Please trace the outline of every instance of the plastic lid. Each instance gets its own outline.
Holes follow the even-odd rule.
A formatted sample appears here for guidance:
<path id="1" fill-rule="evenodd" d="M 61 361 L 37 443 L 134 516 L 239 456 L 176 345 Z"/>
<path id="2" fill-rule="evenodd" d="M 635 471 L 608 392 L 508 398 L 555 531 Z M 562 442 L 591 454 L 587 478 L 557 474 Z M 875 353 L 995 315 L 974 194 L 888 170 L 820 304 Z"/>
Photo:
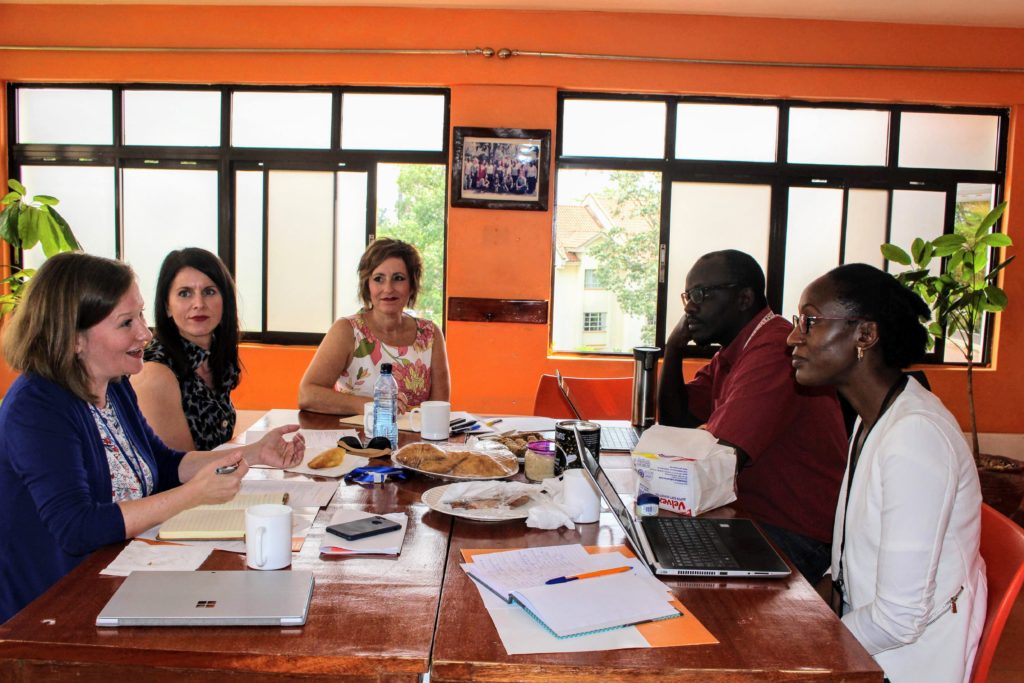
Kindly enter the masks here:
<path id="1" fill-rule="evenodd" d="M 553 442 L 548 440 L 541 440 L 527 443 L 527 448 L 535 454 L 542 457 L 553 457 L 555 453 L 555 446 Z"/>
<path id="2" fill-rule="evenodd" d="M 382 363 L 380 366 L 380 374 L 392 374 L 392 363 Z"/>

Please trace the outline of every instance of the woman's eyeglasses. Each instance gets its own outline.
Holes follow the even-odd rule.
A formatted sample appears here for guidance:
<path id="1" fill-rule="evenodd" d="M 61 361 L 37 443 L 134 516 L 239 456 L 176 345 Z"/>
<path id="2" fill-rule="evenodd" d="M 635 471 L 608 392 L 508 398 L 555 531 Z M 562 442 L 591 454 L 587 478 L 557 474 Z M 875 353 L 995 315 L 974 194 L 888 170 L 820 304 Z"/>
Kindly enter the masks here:
<path id="1" fill-rule="evenodd" d="M 806 335 L 809 331 L 818 321 L 835 320 L 850 322 L 859 321 L 866 321 L 865 317 L 841 317 L 813 316 L 801 314 L 792 316 L 792 322 L 794 327 L 800 331 L 800 333 Z"/>
<path id="2" fill-rule="evenodd" d="M 709 292 L 739 287 L 740 285 L 736 283 L 727 283 L 718 285 L 698 286 L 684 291 L 680 294 L 684 305 L 691 303 L 698 305 L 705 301 Z"/>

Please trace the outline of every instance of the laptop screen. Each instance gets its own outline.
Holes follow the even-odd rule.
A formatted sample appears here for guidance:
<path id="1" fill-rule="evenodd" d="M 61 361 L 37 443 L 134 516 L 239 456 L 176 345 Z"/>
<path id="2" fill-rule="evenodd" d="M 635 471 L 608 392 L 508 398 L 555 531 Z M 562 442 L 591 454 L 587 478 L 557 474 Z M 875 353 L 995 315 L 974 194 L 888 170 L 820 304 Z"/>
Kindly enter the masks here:
<path id="1" fill-rule="evenodd" d="M 577 446 L 583 465 L 598 488 L 602 496 L 626 534 L 637 553 L 643 554 L 643 548 L 635 531 L 633 518 L 627 507 L 622 501 L 612 483 L 591 452 L 584 444 L 578 429 L 574 429 Z"/>

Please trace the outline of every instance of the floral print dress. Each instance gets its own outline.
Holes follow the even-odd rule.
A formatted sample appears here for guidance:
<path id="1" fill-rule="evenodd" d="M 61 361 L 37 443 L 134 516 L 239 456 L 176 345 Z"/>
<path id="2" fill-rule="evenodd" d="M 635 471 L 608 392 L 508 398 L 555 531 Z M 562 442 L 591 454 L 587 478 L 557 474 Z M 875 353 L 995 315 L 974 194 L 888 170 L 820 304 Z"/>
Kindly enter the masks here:
<path id="1" fill-rule="evenodd" d="M 392 372 L 400 391 L 404 394 L 410 407 L 416 406 L 429 399 L 431 388 L 431 375 L 430 368 L 435 327 L 429 320 L 413 318 L 416 324 L 416 338 L 411 346 L 387 346 L 373 335 L 364 317 L 364 309 L 347 318 L 354 330 L 355 344 L 352 361 L 336 382 L 336 390 L 361 396 L 372 396 L 374 386 L 379 376 L 379 364 L 392 363 Z"/>

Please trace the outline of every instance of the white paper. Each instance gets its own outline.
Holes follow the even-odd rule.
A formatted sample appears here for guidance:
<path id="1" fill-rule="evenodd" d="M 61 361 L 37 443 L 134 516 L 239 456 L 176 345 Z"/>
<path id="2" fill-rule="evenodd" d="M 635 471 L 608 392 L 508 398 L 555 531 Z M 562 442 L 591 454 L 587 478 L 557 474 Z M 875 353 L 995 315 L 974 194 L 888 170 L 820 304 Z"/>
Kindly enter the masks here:
<path id="1" fill-rule="evenodd" d="M 535 586 L 543 585 L 549 579 L 628 565 L 623 556 L 617 553 L 606 553 L 590 554 L 580 544 L 573 544 L 522 549 L 476 555 L 472 563 L 462 564 L 463 569 L 472 576 L 476 576 L 500 595 L 507 596 L 516 591 Z"/>
<path id="2" fill-rule="evenodd" d="M 315 507 L 327 507 L 339 487 L 339 482 L 324 482 L 298 478 L 278 479 L 252 479 L 244 478 L 241 485 L 241 493 L 283 492 L 288 494 L 288 499 L 286 504 L 294 508 Z"/>
<path id="3" fill-rule="evenodd" d="M 402 529 L 355 540 L 347 540 L 325 531 L 323 542 L 319 552 L 326 555 L 365 555 L 369 554 L 386 555 L 396 555 L 400 553 L 403 544 L 408 522 L 408 517 L 405 513 L 399 512 L 380 515 L 401 525 Z M 372 513 L 356 510 L 338 509 L 330 520 L 329 525 L 339 524 L 365 518 L 378 516 Z"/>
<path id="4" fill-rule="evenodd" d="M 541 432 L 554 431 L 556 420 L 552 418 L 533 416 L 506 416 L 498 418 L 492 418 L 485 421 L 492 422 L 496 419 L 500 419 L 500 422 L 496 422 L 491 425 L 494 430 L 500 433 L 511 431 L 526 432 Z"/>
<path id="5" fill-rule="evenodd" d="M 212 551 L 210 547 L 198 547 L 188 544 L 153 544 L 138 540 L 132 540 L 107 567 L 100 571 L 101 575 L 127 576 L 134 571 L 176 570 L 181 571 L 194 571 L 205 561 Z"/>
<path id="6" fill-rule="evenodd" d="M 341 464 L 335 467 L 329 468 L 314 469 L 309 467 L 308 463 L 322 451 L 310 451 L 308 448 L 303 460 L 300 464 L 290 468 L 286 468 L 286 471 L 304 474 L 314 476 L 336 478 L 341 477 L 359 467 L 363 467 L 368 465 L 370 461 L 368 458 L 355 455 L 351 453 L 346 453 Z"/>
<path id="7" fill-rule="evenodd" d="M 314 451 L 316 455 L 325 450 L 336 447 L 339 439 L 344 436 L 352 436 L 358 438 L 358 430 L 350 429 L 336 429 L 324 430 L 300 429 L 297 433 L 303 435 L 307 452 Z M 268 431 L 248 431 L 244 433 L 245 444 L 251 444 L 257 442 L 266 435 Z M 286 440 L 291 440 L 293 435 L 286 435 Z"/>

